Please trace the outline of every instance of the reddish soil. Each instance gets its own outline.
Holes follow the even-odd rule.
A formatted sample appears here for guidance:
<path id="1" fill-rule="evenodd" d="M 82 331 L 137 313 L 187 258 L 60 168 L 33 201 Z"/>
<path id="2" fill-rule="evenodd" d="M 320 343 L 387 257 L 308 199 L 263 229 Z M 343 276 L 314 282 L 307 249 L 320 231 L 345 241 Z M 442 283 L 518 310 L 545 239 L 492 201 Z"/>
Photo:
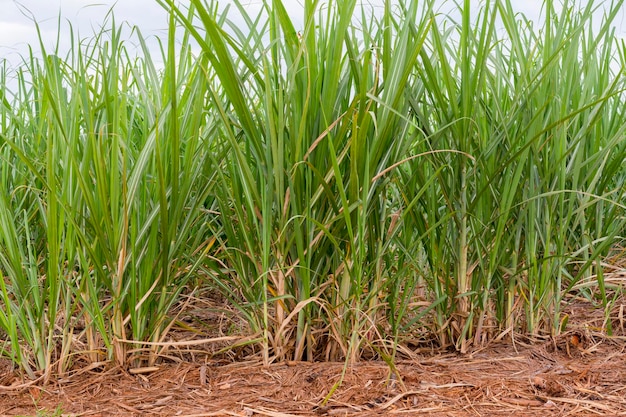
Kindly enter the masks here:
<path id="1" fill-rule="evenodd" d="M 567 333 L 555 338 L 536 339 L 532 342 L 519 337 L 491 344 L 465 355 L 441 351 L 403 349 L 394 372 L 384 362 L 362 362 L 344 368 L 344 363 L 325 363 L 287 362 L 264 366 L 256 361 L 214 360 L 208 353 L 187 355 L 185 360 L 173 360 L 140 374 L 134 374 L 108 363 L 99 368 L 77 370 L 70 376 L 56 379 L 45 386 L 18 387 L 20 380 L 8 370 L 9 364 L 0 362 L 0 415 L 13 416 L 195 416 L 372 416 L 376 415 L 431 416 L 609 416 L 626 415 L 626 322 L 624 318 L 626 299 L 621 297 L 612 305 L 610 317 L 614 337 L 607 337 L 604 309 L 595 308 L 580 298 L 571 300 L 566 309 L 569 320 Z M 343 382 L 333 392 L 333 386 L 340 381 L 345 368 Z"/>
<path id="2" fill-rule="evenodd" d="M 305 416 L 386 415 L 479 416 L 512 415 L 518 416 L 611 415 L 626 415 L 626 357 L 623 341 L 614 339 L 595 340 L 575 333 L 535 346 L 494 345 L 471 355 L 445 354 L 416 354 L 415 358 L 398 362 L 396 376 L 384 363 L 366 362 L 347 367 L 343 382 L 325 405 L 323 399 L 342 375 L 343 363 L 282 363 L 265 367 L 255 363 L 185 363 L 163 366 L 158 370 L 144 375 L 134 375 L 115 369 L 99 372 L 94 370 L 60 380 L 45 387 L 35 386 L 15 392 L 4 392 L 0 397 L 0 415 L 34 415 L 39 410 L 46 410 L 51 416 L 59 406 L 64 415 L 99 416 L 286 416 L 290 415 Z"/>

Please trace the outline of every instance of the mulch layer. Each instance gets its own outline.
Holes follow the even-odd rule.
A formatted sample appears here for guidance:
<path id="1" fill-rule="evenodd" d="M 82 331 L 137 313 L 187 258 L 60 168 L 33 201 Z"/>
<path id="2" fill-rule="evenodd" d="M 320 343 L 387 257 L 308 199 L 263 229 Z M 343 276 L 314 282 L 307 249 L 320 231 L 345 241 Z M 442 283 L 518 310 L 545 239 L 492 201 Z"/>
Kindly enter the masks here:
<path id="1" fill-rule="evenodd" d="M 512 415 L 517 416 L 626 415 L 626 339 L 572 332 L 539 344 L 502 343 L 465 355 L 454 353 L 415 353 L 410 359 L 398 361 L 396 372 L 381 362 L 361 362 L 345 368 L 343 363 L 288 362 L 264 366 L 258 363 L 192 362 L 163 365 L 144 374 L 133 374 L 116 368 L 85 371 L 42 387 L 32 386 L 14 392 L 5 388 L 0 394 L 0 415 L 52 416 L 57 415 L 88 416 L 359 416 L 389 415 L 474 416 Z M 343 381 L 330 396 L 333 387 L 343 376 Z"/>
<path id="2" fill-rule="evenodd" d="M 608 310 L 576 296 L 567 300 L 563 313 L 568 317 L 567 332 L 557 337 L 527 339 L 511 333 L 503 334 L 503 339 L 465 354 L 440 350 L 402 348 L 394 370 L 382 362 L 366 361 L 347 366 L 343 363 L 282 362 L 266 366 L 257 361 L 216 359 L 209 348 L 204 355 L 184 355 L 151 368 L 127 370 L 104 363 L 76 370 L 70 376 L 56 378 L 46 385 L 24 384 L 6 360 L 0 360 L 0 416 L 58 417 L 63 416 L 172 416 L 189 417 L 212 416 L 368 416 L 389 415 L 412 416 L 626 416 L 626 294 L 614 298 Z M 626 285 L 626 269 L 611 277 L 617 284 Z M 188 338 L 182 334 L 175 334 L 177 340 Z M 611 329 L 612 337 L 607 337 L 607 328 Z"/>

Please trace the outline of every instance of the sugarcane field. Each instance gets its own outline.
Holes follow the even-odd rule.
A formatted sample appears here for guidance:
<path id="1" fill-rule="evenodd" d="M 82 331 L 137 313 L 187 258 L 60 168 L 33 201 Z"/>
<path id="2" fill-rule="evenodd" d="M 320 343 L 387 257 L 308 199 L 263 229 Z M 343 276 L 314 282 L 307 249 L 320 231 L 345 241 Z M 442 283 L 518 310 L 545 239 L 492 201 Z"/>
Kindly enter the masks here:
<path id="1" fill-rule="evenodd" d="M 613 416 L 626 415 L 626 41 L 624 1 L 510 0 L 258 0 L 137 0 L 106 8 L 93 4 L 97 20 L 87 32 L 59 12 L 54 22 L 39 22 L 23 3 L 5 2 L 28 20 L 35 37 L 11 55 L 3 52 L 5 36 L 24 36 L 8 18 L 0 18 L 0 407 L 0 416 L 50 417 L 97 416 Z M 163 30 L 145 35 L 142 27 L 158 13 Z M 134 17 L 116 18 L 116 7 L 134 7 Z"/>

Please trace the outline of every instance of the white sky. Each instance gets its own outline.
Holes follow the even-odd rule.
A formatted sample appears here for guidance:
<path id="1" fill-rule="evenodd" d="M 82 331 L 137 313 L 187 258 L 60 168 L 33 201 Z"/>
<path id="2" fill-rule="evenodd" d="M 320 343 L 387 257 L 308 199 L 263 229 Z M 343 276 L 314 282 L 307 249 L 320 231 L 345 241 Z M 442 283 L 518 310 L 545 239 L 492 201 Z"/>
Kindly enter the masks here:
<path id="1" fill-rule="evenodd" d="M 52 48 L 57 38 L 57 28 L 59 13 L 61 17 L 62 50 L 67 49 L 69 43 L 62 38 L 67 38 L 67 29 L 69 21 L 82 38 L 89 38 L 101 26 L 108 11 L 113 8 L 117 22 L 127 21 L 131 26 L 138 26 L 145 36 L 157 35 L 165 39 L 165 29 L 167 25 L 167 12 L 153 0 L 92 0 L 0 0 L 0 59 L 6 58 L 10 65 L 17 65 L 28 51 L 27 44 L 33 45 L 35 51 L 39 51 L 37 32 L 33 21 L 33 17 L 39 23 L 47 48 Z M 539 19 L 542 0 L 511 0 L 516 9 L 532 19 Z M 300 0 L 282 0 L 293 15 L 299 16 Z M 626 27 L 623 12 L 618 18 L 618 35 L 624 35 Z M 249 10 L 253 14 L 259 7 L 259 0 L 242 0 L 242 3 L 250 3 Z M 369 0 L 369 3 L 381 5 L 384 0 Z M 221 5 L 227 4 L 230 0 L 220 0 Z M 472 0 L 472 4 L 479 4 L 480 0 Z M 126 35 L 130 34 L 130 30 L 126 29 Z M 231 20 L 235 16 L 230 14 Z M 296 16 L 295 21 L 300 21 Z"/>

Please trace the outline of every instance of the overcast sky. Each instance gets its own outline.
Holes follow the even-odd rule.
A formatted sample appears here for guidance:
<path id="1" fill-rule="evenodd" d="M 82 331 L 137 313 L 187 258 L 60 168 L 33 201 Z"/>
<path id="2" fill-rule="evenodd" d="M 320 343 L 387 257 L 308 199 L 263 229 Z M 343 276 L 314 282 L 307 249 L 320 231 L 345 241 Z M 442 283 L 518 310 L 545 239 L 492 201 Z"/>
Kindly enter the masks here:
<path id="1" fill-rule="evenodd" d="M 167 24 L 167 14 L 155 0 L 87 0 L 0 0 L 0 58 L 6 58 L 12 66 L 21 61 L 20 57 L 26 53 L 28 44 L 35 45 L 35 50 L 39 50 L 37 34 L 33 18 L 38 22 L 43 33 L 43 37 L 48 47 L 52 46 L 57 37 L 57 26 L 59 14 L 62 20 L 61 26 L 64 34 L 69 21 L 82 38 L 89 38 L 102 24 L 108 11 L 113 8 L 117 22 L 127 21 L 131 26 L 138 26 L 145 36 L 159 35 L 164 37 Z M 524 13 L 531 19 L 539 19 L 542 0 L 511 0 L 517 10 Z M 282 0 L 294 16 L 299 16 L 299 0 Z M 258 0 L 241 0 L 244 4 L 249 3 L 248 10 L 252 13 L 260 7 Z M 369 0 L 368 2 L 380 6 L 384 0 Z M 624 19 L 623 13 L 617 20 L 619 26 Z M 618 34 L 625 33 L 623 29 L 618 27 Z M 227 4 L 230 0 L 221 0 L 220 4 Z M 472 0 L 473 4 L 478 5 L 480 0 Z M 296 17 L 295 21 L 302 21 Z"/>

